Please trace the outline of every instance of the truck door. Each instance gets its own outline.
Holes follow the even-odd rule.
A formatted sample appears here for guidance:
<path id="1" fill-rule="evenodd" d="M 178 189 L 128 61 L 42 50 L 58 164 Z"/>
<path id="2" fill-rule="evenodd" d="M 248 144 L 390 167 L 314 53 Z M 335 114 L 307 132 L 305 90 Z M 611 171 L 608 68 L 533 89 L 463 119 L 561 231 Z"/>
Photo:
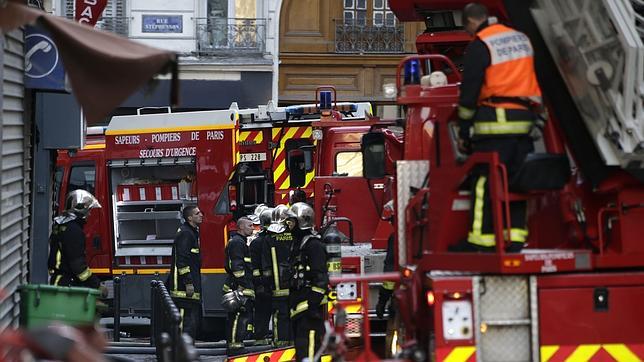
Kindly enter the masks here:
<path id="1" fill-rule="evenodd" d="M 106 215 L 109 215 L 110 205 L 107 196 L 105 169 L 96 165 L 106 165 L 100 152 L 87 152 L 72 158 L 66 166 L 61 187 L 61 211 L 65 208 L 65 196 L 70 192 L 77 189 L 83 189 L 93 194 L 99 201 L 102 206 L 102 209 L 94 209 L 90 214 L 84 229 L 86 238 L 86 255 L 88 264 L 95 274 L 109 274 L 111 251 L 108 232 L 108 225 Z"/>

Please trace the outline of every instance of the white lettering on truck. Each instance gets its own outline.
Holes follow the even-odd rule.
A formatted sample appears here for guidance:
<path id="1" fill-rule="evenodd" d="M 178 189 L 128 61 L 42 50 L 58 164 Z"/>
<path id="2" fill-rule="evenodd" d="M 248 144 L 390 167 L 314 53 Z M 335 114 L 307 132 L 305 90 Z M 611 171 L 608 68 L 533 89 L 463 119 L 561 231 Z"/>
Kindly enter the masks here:
<path id="1" fill-rule="evenodd" d="M 120 145 L 130 145 L 139 144 L 140 142 L 140 136 L 138 135 L 132 135 L 130 136 L 115 136 L 115 144 Z"/>
<path id="2" fill-rule="evenodd" d="M 207 140 L 223 140 L 224 138 L 224 131 L 207 131 Z"/>
<path id="3" fill-rule="evenodd" d="M 154 143 L 173 142 L 177 142 L 181 140 L 181 134 L 179 133 L 161 133 L 159 134 L 152 134 L 152 142 Z"/>
<path id="4" fill-rule="evenodd" d="M 164 151 L 163 153 L 163 149 L 146 149 L 144 150 L 140 150 L 139 157 L 140 158 L 159 158 L 163 157 Z"/>
<path id="5" fill-rule="evenodd" d="M 192 156 L 196 156 L 196 147 L 183 147 L 179 148 L 173 148 L 165 149 L 165 157 L 177 157 Z"/>

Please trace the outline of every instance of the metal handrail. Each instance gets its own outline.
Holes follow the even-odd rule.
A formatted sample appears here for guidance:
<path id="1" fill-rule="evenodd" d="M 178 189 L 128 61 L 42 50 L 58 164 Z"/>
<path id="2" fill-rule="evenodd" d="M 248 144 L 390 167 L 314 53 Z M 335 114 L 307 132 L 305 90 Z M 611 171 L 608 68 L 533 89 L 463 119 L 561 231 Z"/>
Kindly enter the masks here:
<path id="1" fill-rule="evenodd" d="M 364 22 L 358 21 L 348 21 L 341 19 L 333 19 L 335 26 L 335 53 L 350 53 L 397 54 L 404 53 L 405 34 L 403 25 L 399 24 L 388 25 L 384 24 L 380 25 L 366 20 Z"/>
<path id="2" fill-rule="evenodd" d="M 262 18 L 231 18 L 210 17 L 206 18 L 194 18 L 196 29 L 196 52 L 200 55 L 211 55 L 229 53 L 252 53 L 263 54 L 266 50 L 266 38 L 267 20 Z"/>
<path id="3" fill-rule="evenodd" d="M 154 279 L 151 283 L 151 304 L 152 310 L 151 317 L 151 336 L 150 341 L 152 345 L 156 347 L 156 355 L 158 361 L 198 361 L 198 356 L 191 339 L 187 334 L 182 334 L 180 326 L 182 318 L 175 304 L 169 294 L 163 282 Z"/>

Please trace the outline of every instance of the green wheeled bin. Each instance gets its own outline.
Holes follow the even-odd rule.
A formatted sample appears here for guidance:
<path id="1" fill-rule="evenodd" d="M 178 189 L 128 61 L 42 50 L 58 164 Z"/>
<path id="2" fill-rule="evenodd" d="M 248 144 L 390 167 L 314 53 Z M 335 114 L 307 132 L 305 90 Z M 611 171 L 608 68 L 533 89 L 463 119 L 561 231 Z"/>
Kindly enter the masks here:
<path id="1" fill-rule="evenodd" d="M 19 287 L 21 299 L 20 304 L 20 322 L 21 326 L 28 328 L 36 327 L 49 324 L 56 321 L 71 325 L 90 325 L 95 323 L 96 315 L 96 301 L 100 293 L 97 289 L 74 287 L 64 287 L 49 285 L 23 285 Z"/>

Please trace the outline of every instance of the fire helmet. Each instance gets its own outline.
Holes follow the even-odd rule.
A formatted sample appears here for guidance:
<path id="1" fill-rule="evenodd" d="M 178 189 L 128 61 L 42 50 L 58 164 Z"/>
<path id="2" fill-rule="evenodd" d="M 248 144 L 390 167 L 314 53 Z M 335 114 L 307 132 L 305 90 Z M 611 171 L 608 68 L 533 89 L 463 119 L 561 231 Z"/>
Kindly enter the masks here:
<path id="1" fill-rule="evenodd" d="M 285 205 L 281 204 L 275 207 L 272 212 L 272 223 L 279 223 L 283 222 L 286 218 L 286 214 L 289 208 Z"/>
<path id="2" fill-rule="evenodd" d="M 298 228 L 301 230 L 308 230 L 313 228 L 314 222 L 314 211 L 312 207 L 306 203 L 302 202 L 299 202 L 292 205 L 287 214 L 287 218 L 293 218 L 297 219 L 298 223 Z"/>
<path id="3" fill-rule="evenodd" d="M 65 207 L 66 211 L 73 213 L 82 218 L 86 218 L 88 215 L 90 210 L 94 208 L 101 208 L 101 206 L 97 199 L 92 194 L 85 190 L 77 189 L 69 192 L 66 198 Z"/>
<path id="4" fill-rule="evenodd" d="M 259 221 L 261 226 L 266 227 L 270 225 L 272 221 L 272 217 L 273 209 L 271 208 L 266 208 L 266 209 L 262 211 L 259 217 Z"/>

